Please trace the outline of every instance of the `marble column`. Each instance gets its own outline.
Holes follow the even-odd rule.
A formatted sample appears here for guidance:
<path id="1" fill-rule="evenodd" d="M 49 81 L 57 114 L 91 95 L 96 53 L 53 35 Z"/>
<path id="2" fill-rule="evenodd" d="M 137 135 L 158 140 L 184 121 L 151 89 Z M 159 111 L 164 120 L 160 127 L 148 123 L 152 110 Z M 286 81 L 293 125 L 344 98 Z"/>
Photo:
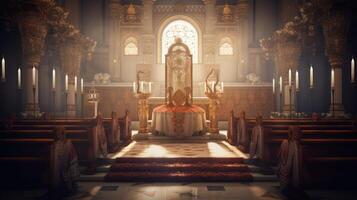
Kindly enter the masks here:
<path id="1" fill-rule="evenodd" d="M 66 117 L 75 117 L 76 115 L 75 87 L 74 78 L 76 75 L 78 80 L 79 76 L 80 66 L 82 55 L 82 47 L 80 42 L 76 42 L 70 39 L 69 40 L 63 43 L 59 46 L 60 51 L 60 58 L 61 64 L 65 74 L 68 75 L 68 90 L 64 92 L 66 92 Z M 78 81 L 77 83 L 77 88 L 78 86 Z M 78 87 L 77 90 L 78 92 Z"/>
<path id="2" fill-rule="evenodd" d="M 75 84 L 75 80 L 74 76 L 69 76 L 68 79 L 68 91 L 66 91 L 66 116 L 69 117 L 75 117 L 76 115 L 76 105 L 77 107 L 76 100 L 77 96 L 76 95 Z M 77 90 L 78 92 L 78 87 Z"/>
<path id="3" fill-rule="evenodd" d="M 349 19 L 346 13 L 346 8 L 332 8 L 333 11 L 329 12 L 323 20 L 322 22 L 325 40 L 326 51 L 325 52 L 327 56 L 332 69 L 334 69 L 335 76 L 335 80 L 334 95 L 331 89 L 331 99 L 330 110 L 331 114 L 339 116 L 344 115 L 344 109 L 342 99 L 342 68 L 347 46 L 347 36 L 349 24 Z"/>
<path id="4" fill-rule="evenodd" d="M 45 16 L 41 13 L 34 11 L 30 11 L 28 10 L 21 13 L 17 18 L 18 23 L 21 36 L 22 44 L 22 48 L 24 59 L 23 67 L 27 70 L 23 70 L 26 72 L 24 85 L 26 100 L 25 99 L 26 109 L 26 113 L 31 117 L 34 113 L 36 117 L 40 110 L 39 106 L 38 89 L 38 70 L 41 59 L 44 53 L 44 44 L 47 33 L 47 27 L 46 20 Z M 33 87 L 32 68 L 34 65 L 36 68 L 36 77 L 35 86 L 36 90 L 34 93 Z"/>
<path id="5" fill-rule="evenodd" d="M 109 27 L 108 25 L 109 32 L 108 30 L 109 38 L 109 71 L 112 76 L 112 80 L 116 81 L 120 81 L 121 73 L 121 62 L 120 57 L 121 53 L 120 49 L 121 47 L 120 42 L 121 44 L 120 35 L 120 14 L 121 8 L 120 1 L 118 0 L 111 0 L 109 3 Z"/>
<path id="6" fill-rule="evenodd" d="M 238 39 L 239 37 L 238 45 L 239 47 L 238 52 L 240 52 L 238 56 L 237 57 L 238 61 L 237 62 L 237 81 L 245 81 L 246 71 L 247 73 L 248 56 L 249 52 L 248 47 L 249 43 L 248 32 L 249 27 L 248 20 L 248 14 L 247 16 L 248 10 L 248 6 L 249 2 L 247 0 L 243 0 L 238 2 L 236 11 L 238 18 L 238 26 L 239 34 Z"/>

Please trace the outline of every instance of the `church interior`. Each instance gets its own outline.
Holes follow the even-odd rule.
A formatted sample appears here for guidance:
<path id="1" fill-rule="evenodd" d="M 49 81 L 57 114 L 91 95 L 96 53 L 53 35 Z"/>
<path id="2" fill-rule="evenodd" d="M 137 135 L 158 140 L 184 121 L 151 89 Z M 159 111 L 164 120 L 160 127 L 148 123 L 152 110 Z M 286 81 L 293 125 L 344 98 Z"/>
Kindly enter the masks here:
<path id="1" fill-rule="evenodd" d="M 356 77 L 357 47 L 357 3 L 352 0 L 0 0 L 0 199 L 69 199 L 73 200 L 122 199 L 140 200 L 209 199 L 305 199 L 333 200 L 357 198 L 357 81 Z"/>

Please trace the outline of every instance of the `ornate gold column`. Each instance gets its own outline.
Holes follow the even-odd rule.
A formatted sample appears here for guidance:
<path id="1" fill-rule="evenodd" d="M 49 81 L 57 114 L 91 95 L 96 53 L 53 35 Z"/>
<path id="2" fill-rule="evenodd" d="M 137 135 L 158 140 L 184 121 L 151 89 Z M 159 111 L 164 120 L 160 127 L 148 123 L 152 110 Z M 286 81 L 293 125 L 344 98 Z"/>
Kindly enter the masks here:
<path id="1" fill-rule="evenodd" d="M 46 36 L 48 31 L 47 26 L 47 15 L 46 4 L 41 1 L 27 1 L 21 4 L 21 9 L 16 15 L 16 20 L 18 24 L 21 36 L 22 44 L 22 48 L 24 59 L 23 67 L 25 68 L 24 73 L 26 73 L 25 77 L 25 81 L 26 107 L 26 112 L 31 115 L 35 114 L 36 116 L 40 110 L 39 106 L 38 91 L 38 70 L 40 66 L 40 62 L 42 57 L 44 53 L 44 44 Z M 36 74 L 35 87 L 33 87 L 32 80 L 32 67 L 36 67 Z"/>
<path id="2" fill-rule="evenodd" d="M 335 82 L 334 93 L 331 89 L 331 96 L 330 113 L 337 115 L 344 115 L 344 109 L 342 99 L 342 68 L 343 62 L 345 58 L 347 38 L 348 29 L 349 25 L 349 20 L 346 14 L 346 9 L 331 8 L 327 16 L 322 20 L 323 30 L 324 30 L 325 44 L 326 51 L 325 52 L 328 57 L 331 67 L 335 72 Z"/>

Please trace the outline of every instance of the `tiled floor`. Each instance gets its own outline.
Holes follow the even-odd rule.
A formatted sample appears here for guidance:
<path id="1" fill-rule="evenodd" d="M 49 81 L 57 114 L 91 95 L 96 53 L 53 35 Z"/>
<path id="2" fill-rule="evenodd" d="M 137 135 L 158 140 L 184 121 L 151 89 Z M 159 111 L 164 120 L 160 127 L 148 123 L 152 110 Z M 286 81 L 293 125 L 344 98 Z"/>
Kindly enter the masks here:
<path id="1" fill-rule="evenodd" d="M 175 140 L 170 141 L 164 140 L 166 141 L 135 141 L 130 144 L 119 152 L 110 156 L 113 158 L 122 157 L 241 157 L 246 158 L 246 156 L 242 153 L 235 147 L 224 141 L 173 141 Z"/>

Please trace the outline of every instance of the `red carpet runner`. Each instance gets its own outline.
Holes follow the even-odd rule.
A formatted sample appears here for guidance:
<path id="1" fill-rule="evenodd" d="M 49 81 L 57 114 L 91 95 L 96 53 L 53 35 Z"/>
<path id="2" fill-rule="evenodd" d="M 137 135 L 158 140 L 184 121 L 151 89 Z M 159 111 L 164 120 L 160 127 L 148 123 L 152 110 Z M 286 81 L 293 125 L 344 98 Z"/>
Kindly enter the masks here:
<path id="1" fill-rule="evenodd" d="M 105 176 L 106 181 L 127 182 L 206 182 L 215 181 L 229 182 L 252 181 L 252 176 L 249 171 L 249 168 L 244 164 L 242 158 L 191 158 L 144 158 L 125 157 L 121 158 L 117 158 L 111 167 L 109 173 Z"/>

